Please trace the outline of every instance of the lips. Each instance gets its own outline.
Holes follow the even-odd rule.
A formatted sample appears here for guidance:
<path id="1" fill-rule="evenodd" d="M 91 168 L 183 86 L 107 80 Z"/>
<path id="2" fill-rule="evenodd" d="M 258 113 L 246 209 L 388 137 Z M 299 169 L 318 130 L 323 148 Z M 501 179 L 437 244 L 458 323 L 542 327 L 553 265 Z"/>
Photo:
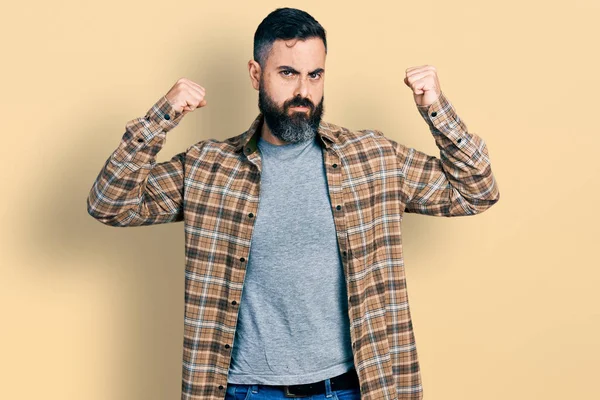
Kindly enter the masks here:
<path id="1" fill-rule="evenodd" d="M 304 106 L 291 106 L 293 107 L 289 107 L 294 110 L 307 111 L 311 108 L 310 107 Z"/>

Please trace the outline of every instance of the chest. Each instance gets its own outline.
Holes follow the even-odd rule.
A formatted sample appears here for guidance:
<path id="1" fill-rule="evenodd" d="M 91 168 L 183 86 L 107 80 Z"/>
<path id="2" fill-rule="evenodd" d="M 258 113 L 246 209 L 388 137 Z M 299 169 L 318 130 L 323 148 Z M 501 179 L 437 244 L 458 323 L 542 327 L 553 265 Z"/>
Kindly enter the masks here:
<path id="1" fill-rule="evenodd" d="M 311 160 L 320 164 L 310 169 L 310 182 L 289 170 L 284 174 L 271 172 L 278 165 L 263 163 L 259 152 L 253 153 L 247 158 L 209 149 L 198 158 L 187 165 L 184 188 L 184 217 L 186 228 L 204 238 L 225 238 L 231 242 L 250 241 L 258 212 L 276 214 L 278 206 L 294 207 L 300 215 L 310 213 L 313 206 L 316 215 L 331 215 L 339 242 L 351 248 L 354 258 L 366 258 L 383 243 L 383 237 L 389 229 L 398 229 L 402 211 L 399 189 L 400 178 L 393 152 L 386 147 L 373 145 L 324 148 L 321 157 Z"/>

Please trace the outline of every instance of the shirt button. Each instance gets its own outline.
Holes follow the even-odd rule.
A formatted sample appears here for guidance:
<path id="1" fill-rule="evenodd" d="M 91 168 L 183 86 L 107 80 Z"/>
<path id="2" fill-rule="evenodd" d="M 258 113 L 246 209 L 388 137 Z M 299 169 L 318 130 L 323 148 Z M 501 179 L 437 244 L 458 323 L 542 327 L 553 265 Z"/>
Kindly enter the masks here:
<path id="1" fill-rule="evenodd" d="M 333 168 L 337 168 L 337 164 L 335 162 L 332 166 Z"/>
<path id="2" fill-rule="evenodd" d="M 248 214 L 249 219 L 250 218 L 253 218 L 254 216 L 254 215 L 252 212 Z"/>
<path id="3" fill-rule="evenodd" d="M 228 348 L 226 349 L 230 348 L 230 345 L 229 344 L 225 344 L 225 348 Z"/>
<path id="4" fill-rule="evenodd" d="M 139 138 L 138 137 L 137 142 L 142 142 L 145 140 L 143 138 Z"/>
<path id="5" fill-rule="evenodd" d="M 353 342 L 352 345 L 353 348 L 356 348 L 356 342 Z"/>
<path id="6" fill-rule="evenodd" d="M 235 305 L 237 304 L 237 301 L 233 300 L 235 301 L 231 301 L 233 302 L 230 304 Z"/>
<path id="7" fill-rule="evenodd" d="M 170 115 L 169 114 L 165 114 L 164 118 L 167 120 L 170 120 Z"/>
<path id="8" fill-rule="evenodd" d="M 437 112 L 433 111 L 435 112 L 432 112 L 431 116 L 433 117 L 437 116 Z"/>
<path id="9" fill-rule="evenodd" d="M 337 205 L 336 208 L 337 210 L 341 210 L 342 206 L 341 208 L 341 205 Z"/>
<path id="10" fill-rule="evenodd" d="M 218 389 L 219 388 L 221 390 L 224 388 L 223 385 L 219 385 Z"/>
<path id="11" fill-rule="evenodd" d="M 145 118 L 146 121 L 149 121 L 150 119 L 147 115 Z"/>
<path id="12" fill-rule="evenodd" d="M 348 252 L 344 251 L 342 252 L 343 256 L 346 256 L 348 254 L 346 253 Z"/>
<path id="13" fill-rule="evenodd" d="M 457 141 L 459 144 L 462 140 L 462 138 L 459 138 Z"/>
<path id="14" fill-rule="evenodd" d="M 242 256 L 240 259 L 241 262 L 244 262 L 245 260 L 244 256 L 243 258 Z"/>

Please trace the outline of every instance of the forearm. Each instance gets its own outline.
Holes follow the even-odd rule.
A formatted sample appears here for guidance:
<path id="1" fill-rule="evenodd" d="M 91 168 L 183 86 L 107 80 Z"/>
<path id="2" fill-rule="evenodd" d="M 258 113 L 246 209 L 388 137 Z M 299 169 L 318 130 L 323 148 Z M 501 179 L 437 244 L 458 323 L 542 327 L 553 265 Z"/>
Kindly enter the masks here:
<path id="1" fill-rule="evenodd" d="M 466 124 L 460 119 L 452 105 L 442 93 L 436 101 L 427 107 L 417 106 L 420 113 L 428 125 L 440 152 L 439 158 L 396 143 L 394 145 L 404 177 L 404 191 L 406 203 L 405 211 L 445 217 L 479 214 L 489 208 L 499 200 L 499 190 L 493 173 L 486 143 L 480 136 L 468 131 Z"/>
<path id="2" fill-rule="evenodd" d="M 458 116 L 454 107 L 442 93 L 438 101 L 427 107 L 418 107 L 420 113 L 426 121 L 440 151 L 441 165 L 452 189 L 450 191 L 451 201 L 461 206 L 462 210 L 452 211 L 452 214 L 470 215 L 482 212 L 498 201 L 499 197 L 499 189 L 491 168 L 491 163 L 487 146 L 483 138 L 469 131 L 464 121 Z"/>
<path id="3" fill-rule="evenodd" d="M 152 189 L 159 186 L 151 183 L 153 169 L 157 166 L 155 158 L 165 143 L 166 133 L 177 125 L 182 116 L 176 114 L 164 96 L 149 109 L 145 116 L 127 122 L 126 129 L 116 150 L 109 156 L 94 182 L 87 199 L 87 208 L 90 215 L 104 224 L 115 226 L 145 225 L 155 223 L 168 222 L 176 217 L 176 204 L 167 197 L 162 201 L 146 201 L 150 198 L 157 197 L 152 195 Z M 175 166 L 169 166 L 173 170 Z"/>

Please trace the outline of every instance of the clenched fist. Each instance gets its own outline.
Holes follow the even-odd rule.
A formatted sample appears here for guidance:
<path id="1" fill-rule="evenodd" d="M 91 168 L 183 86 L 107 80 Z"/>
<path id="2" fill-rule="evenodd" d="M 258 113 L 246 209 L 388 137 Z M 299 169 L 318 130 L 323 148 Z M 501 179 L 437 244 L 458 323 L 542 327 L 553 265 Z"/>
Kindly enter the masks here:
<path id="1" fill-rule="evenodd" d="M 404 83 L 413 91 L 413 95 L 415 102 L 418 106 L 428 106 L 437 100 L 437 99 L 441 93 L 440 83 L 437 74 L 437 69 L 431 65 L 425 65 L 421 66 L 411 67 L 406 70 L 406 76 L 404 79 Z"/>
<path id="2" fill-rule="evenodd" d="M 197 108 L 204 107 L 207 103 L 205 99 L 205 88 L 194 82 L 186 78 L 180 78 L 165 96 L 168 101 L 173 107 L 177 113 L 183 112 L 183 115 Z"/>

